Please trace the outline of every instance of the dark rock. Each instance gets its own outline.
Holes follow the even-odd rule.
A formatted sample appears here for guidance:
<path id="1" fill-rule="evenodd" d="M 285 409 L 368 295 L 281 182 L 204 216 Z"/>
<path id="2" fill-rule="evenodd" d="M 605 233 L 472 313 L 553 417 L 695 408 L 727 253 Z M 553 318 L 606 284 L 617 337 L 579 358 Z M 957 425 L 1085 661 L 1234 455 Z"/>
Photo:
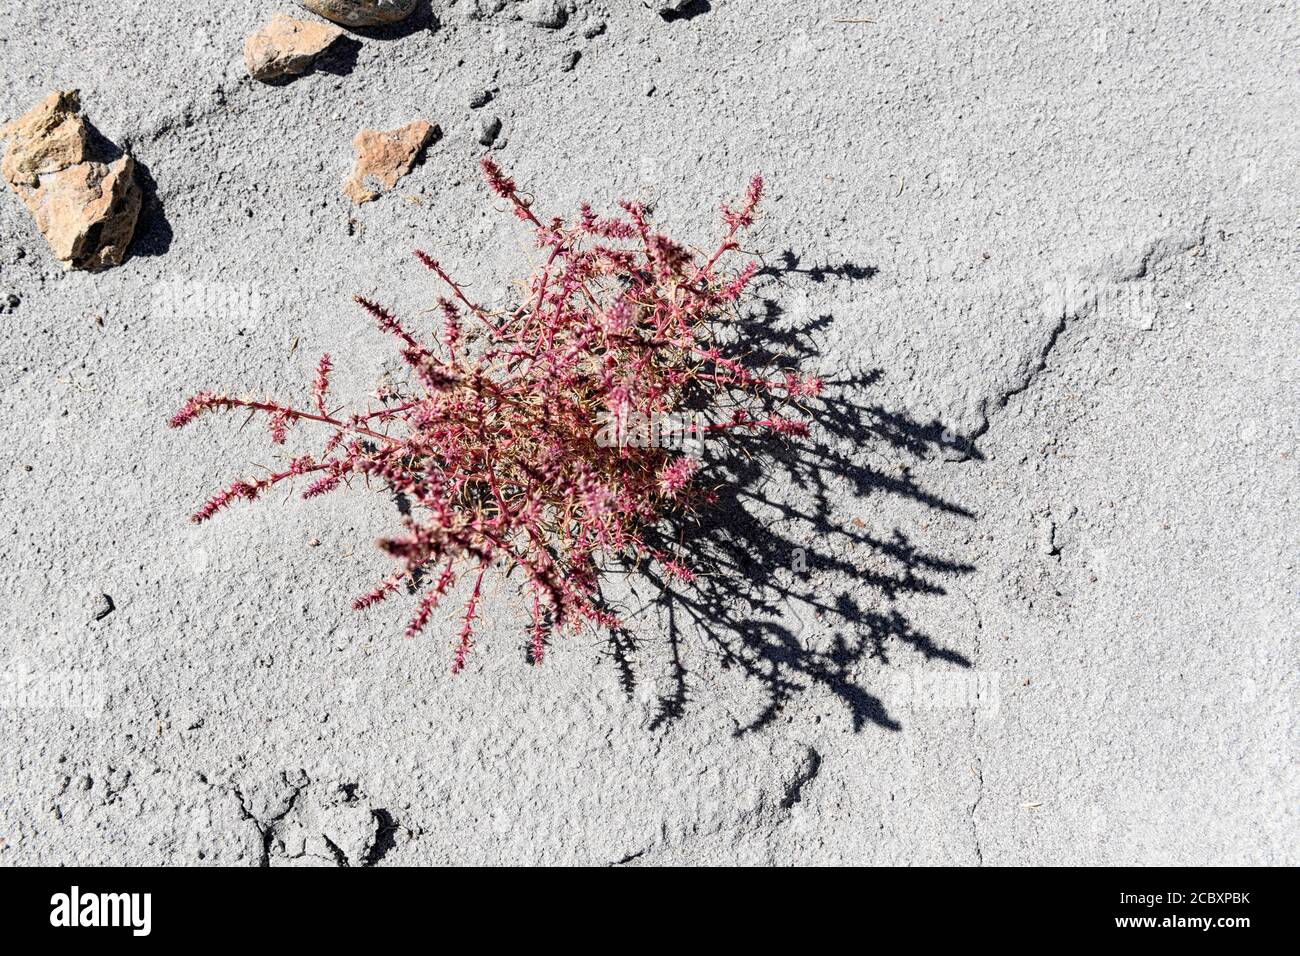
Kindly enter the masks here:
<path id="1" fill-rule="evenodd" d="M 491 147 L 496 141 L 502 129 L 502 120 L 498 117 L 484 117 L 480 123 L 480 130 L 479 143 L 486 147 Z"/>

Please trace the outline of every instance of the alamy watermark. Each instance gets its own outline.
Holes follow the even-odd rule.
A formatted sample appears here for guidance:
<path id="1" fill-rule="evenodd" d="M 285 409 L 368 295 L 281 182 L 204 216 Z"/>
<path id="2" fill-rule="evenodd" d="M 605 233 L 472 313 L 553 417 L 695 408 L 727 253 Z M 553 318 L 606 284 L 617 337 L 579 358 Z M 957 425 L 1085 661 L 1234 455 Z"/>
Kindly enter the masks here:
<path id="1" fill-rule="evenodd" d="M 1089 279 L 1072 277 L 1059 281 L 1050 281 L 1045 284 L 1043 306 L 1045 313 L 1056 316 L 1076 316 L 1089 312 L 1103 321 L 1133 329 L 1149 330 L 1154 327 L 1157 310 L 1154 284 L 1151 280 L 1116 282 L 1102 278 Z"/>
<path id="2" fill-rule="evenodd" d="M 103 680 L 98 673 L 56 670 L 47 671 L 36 668 L 24 658 L 15 658 L 0 673 L 0 710 L 66 710 L 79 711 L 88 716 L 97 716 L 103 713 L 106 697 Z"/>
<path id="3" fill-rule="evenodd" d="M 894 671 L 889 676 L 889 686 L 884 695 L 885 702 L 901 709 L 937 711 L 973 711 L 979 719 L 992 719 L 1000 712 L 1002 676 L 1001 672 L 971 669 Z"/>
<path id="4" fill-rule="evenodd" d="M 151 935 L 151 893 L 82 892 L 78 885 L 72 885 L 68 893 L 55 893 L 50 900 L 51 910 L 49 920 L 51 926 L 71 928 L 84 927 L 114 927 L 129 928 L 134 936 L 141 937 Z"/>
<path id="5" fill-rule="evenodd" d="M 618 414 L 605 414 L 599 419 L 596 440 L 599 447 L 636 448 L 660 448 L 680 451 L 693 458 L 702 459 L 704 454 L 705 438 L 714 426 L 705 414 L 700 412 L 676 413 L 649 416 L 634 410 L 625 410 Z"/>
<path id="6" fill-rule="evenodd" d="M 254 328 L 260 324 L 266 314 L 266 297 L 259 286 L 250 282 L 233 283 L 202 281 L 176 278 L 162 281 L 152 287 L 150 315 L 157 319 L 180 319 L 190 321 L 221 323 L 223 327 L 235 327 L 246 330 Z"/>

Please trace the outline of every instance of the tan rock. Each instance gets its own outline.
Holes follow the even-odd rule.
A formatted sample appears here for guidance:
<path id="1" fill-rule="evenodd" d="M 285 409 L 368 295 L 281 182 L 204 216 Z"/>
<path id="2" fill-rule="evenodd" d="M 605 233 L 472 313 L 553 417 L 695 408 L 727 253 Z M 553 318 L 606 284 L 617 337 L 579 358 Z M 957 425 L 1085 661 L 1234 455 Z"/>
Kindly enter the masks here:
<path id="1" fill-rule="evenodd" d="M 108 163 L 91 158 L 89 151 L 89 128 L 80 111 L 77 90 L 52 93 L 24 116 L 0 129 L 0 136 L 10 141 L 0 165 L 0 172 L 13 192 L 23 201 L 56 257 L 67 267 L 97 270 L 121 264 L 133 236 L 143 199 L 134 175 L 135 162 L 128 154 Z"/>
<path id="2" fill-rule="evenodd" d="M 41 173 L 54 172 L 87 159 L 87 129 L 81 115 L 78 90 L 52 92 L 28 113 L 0 129 L 0 139 L 12 141 L 0 165 L 0 174 L 12 186 L 22 185 L 36 186 Z"/>
<path id="3" fill-rule="evenodd" d="M 416 8 L 418 0 L 298 0 L 300 6 L 327 19 L 351 27 L 377 26 L 398 22 L 408 17 Z"/>
<path id="4" fill-rule="evenodd" d="M 372 201 L 391 188 L 415 166 L 424 150 L 439 134 L 437 127 L 423 120 L 419 120 L 392 131 L 363 129 L 354 139 L 353 143 L 357 156 L 353 172 L 344 185 L 343 190 L 356 204 Z"/>
<path id="5" fill-rule="evenodd" d="M 344 33 L 341 29 L 332 25 L 299 20 L 283 14 L 276 14 L 265 26 L 247 38 L 244 52 L 246 69 L 253 78 L 263 81 L 303 74 L 315 59 Z"/>
<path id="6" fill-rule="evenodd" d="M 96 271 L 121 264 L 133 236 L 142 202 L 140 190 L 134 180 L 134 160 L 128 154 L 111 163 L 83 162 L 54 173 L 42 175 L 39 186 L 23 197 L 37 225 L 56 257 L 68 267 Z"/>

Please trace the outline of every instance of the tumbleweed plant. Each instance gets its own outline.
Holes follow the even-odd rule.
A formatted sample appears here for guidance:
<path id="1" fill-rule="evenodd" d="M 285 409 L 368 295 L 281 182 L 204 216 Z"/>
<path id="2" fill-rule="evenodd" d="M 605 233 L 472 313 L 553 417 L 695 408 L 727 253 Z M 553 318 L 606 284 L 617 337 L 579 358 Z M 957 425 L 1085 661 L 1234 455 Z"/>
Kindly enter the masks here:
<path id="1" fill-rule="evenodd" d="M 674 541 L 673 523 L 698 517 L 717 497 L 691 447 L 760 432 L 803 437 L 807 423 L 768 409 L 820 393 L 821 381 L 789 370 L 752 370 L 725 331 L 757 266 L 726 267 L 740 250 L 739 236 L 754 223 L 764 184 L 755 176 L 738 207 L 722 206 L 723 238 L 709 254 L 694 252 L 655 230 L 642 203 L 620 202 L 621 216 L 600 218 L 585 203 L 576 222 L 539 218 L 532 201 L 491 160 L 481 163 L 488 186 L 535 235 L 541 264 L 520 290 L 518 307 L 492 311 L 474 302 L 436 260 L 418 249 L 415 254 L 445 285 L 435 334 L 420 337 L 379 304 L 362 297 L 355 300 L 394 341 L 411 375 L 408 388 L 383 392 L 377 409 L 345 412 L 330 402 L 331 357 L 320 358 L 308 403 L 292 404 L 207 391 L 192 396 L 169 422 L 176 429 L 215 409 L 265 415 L 272 443 L 283 445 L 298 426 L 318 428 L 324 440 L 320 453 L 290 456 L 281 470 L 235 481 L 208 500 L 191 518 L 202 523 L 238 499 L 255 500 L 283 482 L 300 482 L 305 500 L 356 485 L 381 489 L 404 500 L 400 531 L 377 542 L 397 563 L 395 571 L 352 603 L 360 611 L 405 590 L 419 595 L 405 633 L 411 638 L 426 628 L 440 600 L 462 576 L 471 583 L 454 645 L 453 673 L 463 668 L 481 606 L 484 576 L 491 569 L 522 574 L 530 607 L 529 655 L 540 663 L 552 633 L 592 626 L 617 629 L 619 621 L 600 598 L 601 575 L 654 562 L 667 577 L 690 581 L 694 572 Z M 665 423 L 650 441 L 640 423 Z"/>

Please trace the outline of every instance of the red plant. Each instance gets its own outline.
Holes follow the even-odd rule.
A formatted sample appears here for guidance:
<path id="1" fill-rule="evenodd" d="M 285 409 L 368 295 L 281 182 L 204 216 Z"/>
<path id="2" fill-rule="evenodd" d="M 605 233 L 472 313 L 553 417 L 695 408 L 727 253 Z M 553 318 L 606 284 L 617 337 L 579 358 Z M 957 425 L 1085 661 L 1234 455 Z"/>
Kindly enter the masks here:
<path id="1" fill-rule="evenodd" d="M 761 398 L 792 399 L 819 394 L 822 382 L 792 373 L 759 376 L 725 353 L 719 333 L 756 269 L 754 262 L 727 273 L 719 262 L 739 249 L 737 235 L 753 224 L 763 182 L 755 176 L 739 208 L 722 207 L 726 233 L 712 254 L 702 258 L 653 229 L 643 204 L 622 201 L 620 218 L 600 218 L 584 203 L 578 223 L 540 219 L 512 180 L 486 158 L 481 164 L 489 186 L 535 234 L 545 263 L 529 280 L 519 307 L 494 313 L 473 302 L 437 261 L 419 250 L 414 254 L 445 283 L 449 297 L 440 299 L 441 347 L 423 343 L 380 305 L 358 296 L 359 304 L 394 338 L 415 382 L 409 394 L 386 395 L 384 408 L 344 415 L 327 404 L 332 360 L 321 357 L 308 408 L 205 391 L 191 397 L 169 423 L 177 429 L 213 409 L 239 409 L 267 415 L 272 441 L 281 445 L 298 422 L 319 423 L 329 431 L 321 454 L 292 457 L 283 470 L 233 483 L 206 502 L 191 519 L 201 523 L 238 498 L 253 500 L 283 481 L 306 478 L 305 499 L 325 494 L 356 478 L 375 479 L 410 502 L 400 533 L 377 542 L 400 567 L 352 605 L 360 611 L 401 589 L 423 590 L 405 635 L 417 635 L 460 573 L 473 578 L 455 648 L 453 673 L 464 667 L 485 574 L 492 564 L 523 572 L 531 597 L 531 657 L 540 663 L 551 629 L 619 625 L 598 598 L 599 577 L 611 562 L 653 560 L 672 578 L 691 579 L 686 563 L 655 546 L 670 518 L 692 514 L 717 497 L 697 481 L 701 462 L 681 451 L 681 439 L 759 430 L 803 436 L 804 422 L 757 412 Z M 656 443 L 626 429 L 627 421 L 671 424 Z M 675 423 L 687 406 L 709 410 L 710 424 Z"/>

